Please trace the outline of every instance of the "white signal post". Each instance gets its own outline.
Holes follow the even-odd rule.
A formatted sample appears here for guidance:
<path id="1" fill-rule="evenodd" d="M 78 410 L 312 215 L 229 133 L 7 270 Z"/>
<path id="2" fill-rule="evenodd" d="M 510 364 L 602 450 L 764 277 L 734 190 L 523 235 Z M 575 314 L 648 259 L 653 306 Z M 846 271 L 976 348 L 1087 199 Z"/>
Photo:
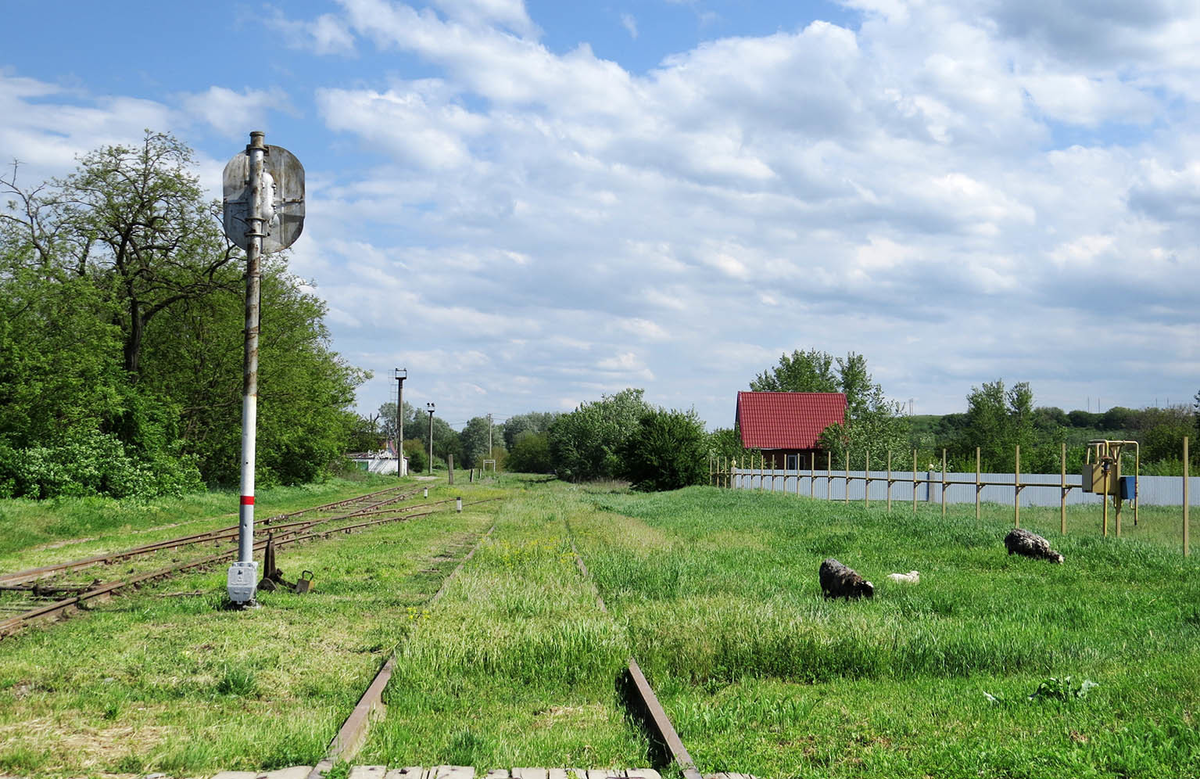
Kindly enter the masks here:
<path id="1" fill-rule="evenodd" d="M 241 445 L 238 560 L 230 565 L 227 580 L 227 591 L 231 602 L 238 607 L 254 606 L 258 579 L 258 564 L 253 560 L 259 326 L 260 318 L 260 265 L 263 254 L 285 248 L 299 236 L 304 218 L 304 173 L 297 159 L 283 148 L 264 145 L 264 132 L 253 131 L 244 155 L 237 155 L 227 163 L 224 174 L 224 212 L 225 232 L 231 241 L 245 250 L 247 255 L 243 399 Z"/>

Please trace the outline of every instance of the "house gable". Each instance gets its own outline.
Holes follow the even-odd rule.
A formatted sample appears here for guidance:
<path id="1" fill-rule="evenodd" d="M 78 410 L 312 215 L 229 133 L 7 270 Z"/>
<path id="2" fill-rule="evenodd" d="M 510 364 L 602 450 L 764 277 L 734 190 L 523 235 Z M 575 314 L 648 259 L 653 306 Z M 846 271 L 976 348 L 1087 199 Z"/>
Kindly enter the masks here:
<path id="1" fill-rule="evenodd" d="M 736 421 L 744 447 L 766 450 L 782 450 L 795 451 L 820 449 L 818 439 L 828 425 L 845 422 L 846 397 L 841 393 L 772 392 L 738 392 Z"/>

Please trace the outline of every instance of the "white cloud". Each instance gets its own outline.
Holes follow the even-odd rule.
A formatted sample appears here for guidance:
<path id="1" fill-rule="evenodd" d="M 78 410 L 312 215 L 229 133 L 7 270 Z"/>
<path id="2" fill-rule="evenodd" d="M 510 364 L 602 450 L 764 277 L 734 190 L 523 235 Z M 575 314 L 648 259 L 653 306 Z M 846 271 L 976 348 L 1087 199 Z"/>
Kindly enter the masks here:
<path id="1" fill-rule="evenodd" d="M 264 90 L 247 88 L 239 92 L 220 86 L 213 86 L 204 92 L 180 95 L 183 110 L 192 116 L 210 125 L 220 133 L 229 137 L 243 137 L 251 130 L 267 129 L 267 113 L 275 111 L 296 114 L 286 91 L 276 87 Z"/>
<path id="2" fill-rule="evenodd" d="M 930 412 L 958 409 L 971 385 L 1002 376 L 1051 388 L 1038 401 L 1070 406 L 1098 389 L 1135 406 L 1144 387 L 1190 375 L 1200 277 L 1200 135 L 1194 122 L 1199 84 L 1195 9 L 1156 2 L 1095 10 L 1029 1 L 853 0 L 862 24 L 845 27 L 821 21 L 767 35 L 709 40 L 638 74 L 596 55 L 586 43 L 565 52 L 548 44 L 518 0 L 435 0 L 431 7 L 383 0 L 344 0 L 338 13 L 273 22 L 292 44 L 320 54 L 396 57 L 397 67 L 323 80 L 312 93 L 331 143 L 352 147 L 369 171 L 310 168 L 309 220 L 293 266 L 319 279 L 339 346 L 353 363 L 389 365 L 410 356 L 447 403 L 519 398 L 520 411 L 587 400 L 631 384 L 645 384 L 653 402 L 696 407 L 708 421 L 727 425 L 734 391 L 794 347 L 863 352 L 888 392 Z M 219 85 L 171 104 L 81 95 L 41 82 L 0 75 L 0 148 L 56 161 L 129 129 L 197 119 L 229 133 L 265 96 L 240 85 Z M 1103 369 L 1105 352 L 1137 348 L 1158 373 L 1131 379 Z M 1100 310 L 1111 328 L 1103 347 L 1078 344 Z M 652 31 L 643 24 L 638 46 L 653 45 Z M 519 373 L 520 390 L 504 388 Z"/>
<path id="3" fill-rule="evenodd" d="M 636 40 L 638 37 L 637 19 L 631 14 L 627 13 L 620 13 L 620 20 L 622 25 L 627 31 L 632 38 Z"/>

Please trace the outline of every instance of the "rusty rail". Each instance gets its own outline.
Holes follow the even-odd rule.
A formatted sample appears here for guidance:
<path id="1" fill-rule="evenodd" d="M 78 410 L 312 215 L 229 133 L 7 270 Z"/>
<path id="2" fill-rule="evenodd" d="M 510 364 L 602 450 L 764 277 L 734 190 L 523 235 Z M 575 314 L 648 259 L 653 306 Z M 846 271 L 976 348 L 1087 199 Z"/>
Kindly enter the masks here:
<path id="1" fill-rule="evenodd" d="M 0 588 L 11 589 L 16 585 L 37 581 L 49 576 L 101 564 L 106 564 L 193 544 L 213 542 L 237 536 L 239 525 L 233 525 L 200 533 L 148 544 L 121 551 L 50 565 L 0 575 Z M 356 512 L 321 520 L 301 520 L 279 524 L 271 524 L 279 520 L 290 519 L 308 513 L 334 510 L 365 499 L 393 492 L 400 488 L 390 488 L 362 496 L 276 516 L 265 520 L 260 525 L 270 525 L 258 534 L 275 533 L 302 525 L 310 527 L 318 524 L 359 516 L 381 506 L 386 506 L 415 495 L 417 490 L 388 499 Z"/>
<path id="2" fill-rule="evenodd" d="M 83 607 L 89 602 L 107 599 L 119 591 L 155 580 L 168 578 L 193 569 L 212 565 L 238 555 L 237 547 L 226 551 L 169 566 L 124 580 L 99 585 L 74 596 L 28 610 L 16 616 L 0 621 L 0 639 L 10 636 L 34 623 L 57 618 Z M 284 546 L 304 541 L 328 537 L 336 533 L 350 533 L 364 528 L 431 515 L 438 512 L 408 513 L 403 514 L 321 531 L 299 533 L 289 538 L 275 541 L 276 546 Z M 265 550 L 266 539 L 253 544 L 253 551 Z M 416 509 L 450 502 L 444 500 L 409 508 Z M 499 499 L 493 498 L 475 502 L 480 503 Z"/>

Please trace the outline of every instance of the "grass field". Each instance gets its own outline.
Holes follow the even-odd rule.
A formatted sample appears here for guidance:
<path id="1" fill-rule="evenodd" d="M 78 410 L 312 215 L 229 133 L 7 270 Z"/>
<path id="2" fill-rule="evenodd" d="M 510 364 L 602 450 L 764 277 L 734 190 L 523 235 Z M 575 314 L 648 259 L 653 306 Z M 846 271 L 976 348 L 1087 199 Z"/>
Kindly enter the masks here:
<path id="1" fill-rule="evenodd" d="M 1200 776 L 1200 649 L 1200 581 L 1197 564 L 1155 544 L 1082 535 L 1049 536 L 1067 558 L 1061 566 L 1006 555 L 1001 540 L 1012 523 L 991 516 L 976 524 L 973 506 L 941 517 L 939 508 L 899 513 L 754 492 L 695 488 L 671 495 L 592 495 L 603 519 L 572 528 L 610 608 L 627 627 L 634 650 L 701 769 L 752 772 L 762 776 L 1045 776 Z M 815 573 L 824 557 L 836 557 L 874 581 L 877 596 L 869 602 L 823 601 Z M 1073 691 L 1086 679 L 1099 684 L 1082 698 L 1069 693 L 1028 698 L 1045 681 L 1069 677 Z M 891 583 L 886 573 L 920 570 L 922 582 L 914 587 Z"/>
<path id="2" fill-rule="evenodd" d="M 626 631 L 597 608 L 594 589 L 577 571 L 564 520 L 595 521 L 597 512 L 558 485 L 515 493 L 498 514 L 496 530 L 406 642 L 385 699 L 389 707 L 387 718 L 375 728 L 359 762 L 398 765 L 460 764 L 486 768 L 526 766 L 648 767 L 646 737 L 624 718 L 615 683 L 624 669 L 631 645 Z"/>
<path id="3" fill-rule="evenodd" d="M 366 532 L 285 548 L 278 563 L 291 578 L 304 569 L 315 571 L 316 591 L 304 597 L 282 592 L 260 594 L 261 608 L 247 612 L 223 611 L 225 564 L 208 573 L 183 576 L 119 598 L 60 624 L 34 628 L 0 643 L 0 774 L 70 776 L 164 772 L 174 776 L 210 775 L 224 769 L 261 770 L 316 762 L 384 659 L 412 628 L 421 607 L 491 523 L 497 502 L 455 513 L 453 509 Z M 434 486 L 430 499 L 464 494 L 471 500 L 498 494 L 489 489 L 460 490 Z M 304 496 L 299 505 L 336 500 L 348 486 L 343 484 L 338 492 Z M 358 484 L 359 493 L 380 486 Z"/>
<path id="4" fill-rule="evenodd" d="M 1100 538 L 1081 513 L 1060 538 L 1057 511 L 1022 510 L 1022 524 L 1046 535 L 1067 558 L 1061 566 L 1006 555 L 1001 540 L 1011 525 L 1011 507 L 990 507 L 978 523 L 972 506 L 893 511 L 757 492 L 698 488 L 647 496 L 612 485 L 582 487 L 504 477 L 487 485 L 434 486 L 429 497 L 503 495 L 507 500 L 285 550 L 281 567 L 317 571 L 317 592 L 310 596 L 268 595 L 256 613 L 219 612 L 225 568 L 158 585 L 72 620 L 0 642 L 0 772 L 42 776 L 132 774 L 156 770 L 178 777 L 315 762 L 375 670 L 394 646 L 400 661 L 386 694 L 388 715 L 374 727 L 358 763 L 474 765 L 481 769 L 519 766 L 646 766 L 650 744 L 625 715 L 616 686 L 628 655 L 637 657 L 702 772 L 747 771 L 762 777 L 1200 777 L 1200 566 L 1170 543 L 1169 515 L 1144 517 L 1140 538 Z M 824 601 L 816 572 L 824 557 L 837 557 L 877 584 L 871 601 Z M 124 532 L 179 519 L 168 506 L 156 519 L 90 522 L 77 505 L 71 527 L 106 544 Z M 455 563 L 494 522 L 495 530 L 435 607 L 423 605 Z M 46 506 L 34 547 L 69 540 Z M 886 573 L 920 570 L 917 586 L 893 584 Z M 572 538 L 592 573 L 589 582 L 575 568 Z M 611 615 L 596 608 L 593 585 L 601 591 Z"/>

